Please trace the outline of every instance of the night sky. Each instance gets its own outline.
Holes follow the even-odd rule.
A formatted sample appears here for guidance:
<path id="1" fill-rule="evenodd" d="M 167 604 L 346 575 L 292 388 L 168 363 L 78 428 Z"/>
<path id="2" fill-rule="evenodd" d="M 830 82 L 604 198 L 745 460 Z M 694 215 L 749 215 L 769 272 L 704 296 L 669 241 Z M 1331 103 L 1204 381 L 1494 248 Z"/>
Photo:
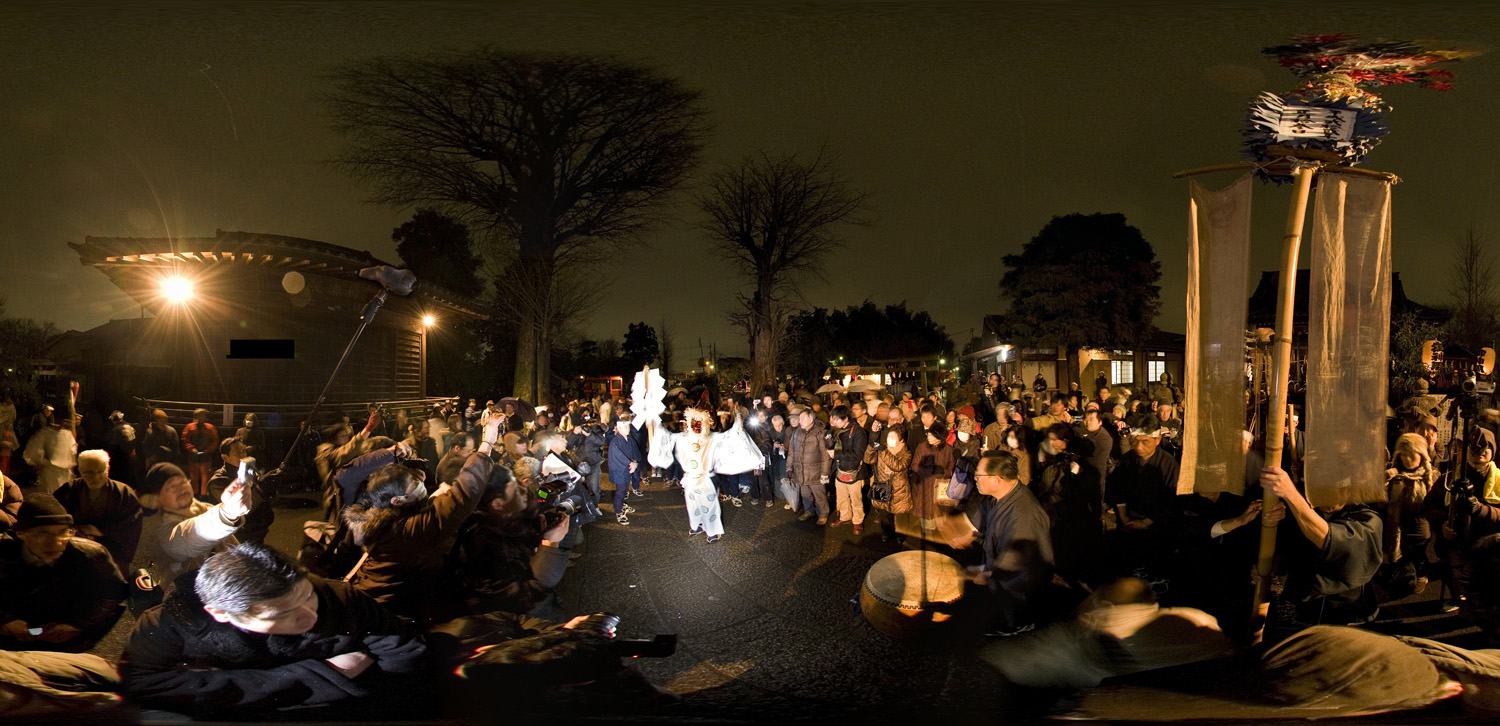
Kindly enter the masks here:
<path id="1" fill-rule="evenodd" d="M 702 92 L 717 129 L 699 175 L 750 151 L 807 152 L 828 143 L 857 187 L 871 194 L 872 224 L 846 231 L 848 246 L 828 267 L 828 283 L 804 286 L 806 303 L 823 306 L 899 302 L 930 311 L 961 346 L 986 313 L 999 312 L 1000 260 L 1034 235 L 1054 214 L 1122 211 L 1153 245 L 1164 266 L 1162 328 L 1182 332 L 1187 190 L 1173 171 L 1239 160 L 1243 109 L 1258 91 L 1289 91 L 1295 79 L 1257 51 L 1301 33 L 1354 33 L 1364 37 L 1431 38 L 1478 51 L 1500 46 L 1500 7 L 1459 5 L 1172 4 L 714 3 L 581 3 L 162 6 L 150 8 L 75 5 L 0 10 L 0 290 L 9 296 L 9 312 L 79 329 L 139 313 L 134 303 L 65 246 L 86 236 L 211 236 L 219 229 L 291 235 L 348 246 L 396 261 L 390 231 L 412 213 L 363 203 L 368 192 L 324 162 L 340 148 L 317 99 L 331 65 L 367 57 L 493 45 L 506 49 L 598 53 L 647 62 Z M 1404 177 L 1394 194 L 1394 260 L 1410 297 L 1427 304 L 1444 304 L 1448 246 L 1471 224 L 1488 231 L 1491 248 L 1500 248 L 1500 54 L 1458 63 L 1455 91 L 1388 88 L 1390 134 L 1366 164 Z M 725 354 L 744 354 L 745 342 L 723 319 L 735 289 L 694 229 L 695 210 L 685 202 L 676 220 L 611 270 L 606 301 L 582 331 L 594 337 L 621 337 L 630 321 L 669 321 L 680 355 L 695 355 L 699 337 Z M 1274 268 L 1287 191 L 1259 186 L 1254 270 Z M 1233 180 L 1225 174 L 1205 178 L 1217 186 Z"/>

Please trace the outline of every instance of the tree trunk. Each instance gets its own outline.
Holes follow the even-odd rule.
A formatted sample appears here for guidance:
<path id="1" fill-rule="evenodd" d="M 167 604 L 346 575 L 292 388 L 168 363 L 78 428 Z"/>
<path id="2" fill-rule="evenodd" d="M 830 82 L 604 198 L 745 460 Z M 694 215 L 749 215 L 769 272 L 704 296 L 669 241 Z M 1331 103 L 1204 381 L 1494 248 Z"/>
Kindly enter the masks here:
<path id="1" fill-rule="evenodd" d="M 1060 372 L 1060 379 L 1057 383 L 1057 387 L 1060 392 L 1066 393 L 1070 388 L 1069 384 L 1076 382 L 1080 384 L 1080 391 L 1084 387 L 1081 380 L 1084 362 L 1080 356 L 1081 349 L 1075 346 L 1068 346 L 1066 354 L 1066 362 L 1064 370 Z"/>
<path id="2" fill-rule="evenodd" d="M 552 388 L 551 371 L 551 357 L 552 325 L 550 318 L 538 329 L 536 385 L 536 398 L 532 400 L 539 405 L 553 403 L 551 395 Z"/>
<path id="3" fill-rule="evenodd" d="M 777 378 L 776 365 L 779 354 L 781 331 L 776 327 L 774 304 L 769 294 L 764 293 L 762 289 L 756 291 L 751 301 L 751 309 L 749 313 L 749 326 L 752 362 L 751 393 L 757 397 L 764 394 L 766 388 L 774 384 Z"/>
<path id="4" fill-rule="evenodd" d="M 537 332 L 534 326 L 522 324 L 518 326 L 515 352 L 516 360 L 512 394 L 516 397 L 534 403 L 536 399 L 535 381 L 537 356 Z"/>

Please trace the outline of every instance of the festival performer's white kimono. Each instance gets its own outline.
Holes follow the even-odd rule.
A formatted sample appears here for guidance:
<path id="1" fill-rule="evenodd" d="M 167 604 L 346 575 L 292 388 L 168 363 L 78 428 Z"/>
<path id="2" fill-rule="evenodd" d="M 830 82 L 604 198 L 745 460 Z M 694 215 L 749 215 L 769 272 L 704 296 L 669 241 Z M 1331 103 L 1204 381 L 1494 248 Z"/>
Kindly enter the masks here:
<path id="1" fill-rule="evenodd" d="M 724 531 L 718 494 L 711 477 L 715 472 L 714 462 L 716 445 L 722 434 L 694 435 L 689 432 L 675 433 L 658 430 L 653 433 L 649 458 L 651 465 L 663 468 L 670 467 L 674 459 L 681 465 L 683 473 L 681 483 L 684 490 L 691 531 L 695 533 L 701 530 L 710 537 L 722 535 Z"/>
<path id="2" fill-rule="evenodd" d="M 648 459 L 652 466 L 668 469 L 676 459 L 683 469 L 682 483 L 691 531 L 695 533 L 701 530 L 711 538 L 716 538 L 724 533 L 718 493 L 711 479 L 713 474 L 738 474 L 765 467 L 765 460 L 743 429 L 742 422 L 738 419 L 729 431 L 716 434 L 709 432 L 712 413 L 691 408 L 686 414 L 687 425 L 682 433 L 662 431 L 655 422 L 664 408 L 661 404 L 663 380 L 654 368 L 637 374 L 632 390 L 636 422 L 645 421 L 651 435 Z M 693 432 L 695 422 L 699 432 Z"/>

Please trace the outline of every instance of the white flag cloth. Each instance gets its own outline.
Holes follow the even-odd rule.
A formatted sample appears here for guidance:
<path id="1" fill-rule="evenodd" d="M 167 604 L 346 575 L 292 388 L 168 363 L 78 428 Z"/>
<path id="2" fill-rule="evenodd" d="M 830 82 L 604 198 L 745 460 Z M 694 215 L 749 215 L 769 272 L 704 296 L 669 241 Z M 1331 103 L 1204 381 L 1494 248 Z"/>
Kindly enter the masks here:
<path id="1" fill-rule="evenodd" d="M 663 402 L 666 393 L 665 380 L 658 369 L 640 370 L 635 375 L 631 390 L 632 401 L 631 408 L 634 418 L 632 425 L 639 429 L 647 421 L 656 421 L 665 410 Z"/>
<path id="2" fill-rule="evenodd" d="M 737 421 L 729 431 L 714 435 L 713 448 L 713 469 L 716 474 L 740 474 L 754 470 L 766 468 L 765 458 L 746 432 L 741 421 Z"/>

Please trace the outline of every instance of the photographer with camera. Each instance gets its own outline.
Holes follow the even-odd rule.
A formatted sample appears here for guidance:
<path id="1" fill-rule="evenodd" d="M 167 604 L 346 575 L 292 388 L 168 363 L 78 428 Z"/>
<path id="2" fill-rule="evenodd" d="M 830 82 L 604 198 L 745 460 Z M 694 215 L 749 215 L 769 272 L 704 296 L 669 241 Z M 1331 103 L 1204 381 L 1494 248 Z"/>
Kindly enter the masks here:
<path id="1" fill-rule="evenodd" d="M 1482 536 L 1500 533 L 1500 468 L 1495 465 L 1496 437 L 1489 429 L 1475 425 L 1470 430 L 1464 472 L 1459 476 L 1454 476 L 1446 490 L 1439 493 L 1440 499 L 1429 497 L 1429 502 L 1444 505 L 1435 512 L 1429 507 L 1429 518 L 1442 517 L 1435 523 L 1443 538 L 1463 551 Z"/>
<path id="2" fill-rule="evenodd" d="M 561 580 L 567 569 L 568 553 L 558 546 L 570 530 L 570 519 L 562 509 L 540 501 L 532 493 L 542 478 L 540 462 L 528 456 L 517 461 L 513 469 L 494 468 L 474 513 L 465 521 L 445 565 L 443 579 L 445 595 L 444 609 L 454 617 L 495 612 L 526 614 L 543 602 Z"/>
<path id="3" fill-rule="evenodd" d="M 425 621 L 444 558 L 463 524 L 477 506 L 495 465 L 490 456 L 499 427 L 498 421 L 487 427 L 481 445 L 469 458 L 453 484 L 441 486 L 429 496 L 426 484 L 427 462 L 409 458 L 382 467 L 371 475 L 365 489 L 342 513 L 354 543 L 364 548 L 365 555 L 348 576 L 353 585 L 404 618 Z"/>
<path id="4" fill-rule="evenodd" d="M 584 407 L 575 414 L 579 423 L 571 428 L 571 433 L 567 439 L 567 448 L 576 453 L 578 464 L 577 469 L 583 477 L 593 505 L 596 509 L 601 499 L 601 472 L 605 457 L 604 450 L 608 432 L 605 424 L 595 419 L 591 411 Z"/>

